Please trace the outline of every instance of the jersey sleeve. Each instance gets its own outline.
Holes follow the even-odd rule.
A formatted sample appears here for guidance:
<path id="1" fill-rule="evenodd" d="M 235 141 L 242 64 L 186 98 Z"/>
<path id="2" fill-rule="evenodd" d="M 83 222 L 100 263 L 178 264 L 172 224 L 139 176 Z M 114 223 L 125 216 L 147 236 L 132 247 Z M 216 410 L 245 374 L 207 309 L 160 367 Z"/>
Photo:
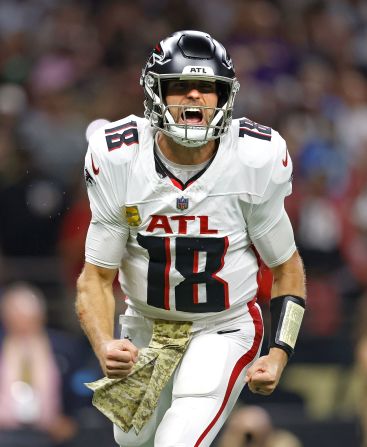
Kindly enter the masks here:
<path id="1" fill-rule="evenodd" d="M 273 266 L 285 261 L 295 250 L 295 246 L 293 232 L 291 225 L 284 225 L 284 222 L 289 222 L 284 206 L 285 197 L 291 194 L 292 188 L 292 162 L 284 140 L 278 133 L 276 136 L 277 141 L 272 169 L 267 186 L 261 199 L 258 203 L 251 205 L 250 211 L 247 217 L 247 222 L 249 235 L 255 246 L 260 249 L 260 256 L 264 252 L 262 257 L 266 258 L 268 266 Z M 266 253 L 266 245 L 261 242 L 267 240 L 267 236 L 276 234 L 283 235 L 272 246 L 271 252 Z M 276 229 L 277 225 L 282 226 L 281 231 L 277 232 Z"/>
<path id="2" fill-rule="evenodd" d="M 125 179 L 121 178 L 122 172 L 117 172 L 119 167 L 109 161 L 107 156 L 103 156 L 101 149 L 106 149 L 103 147 L 98 147 L 98 138 L 93 138 L 97 141 L 97 145 L 91 141 L 85 159 L 85 175 L 90 205 L 92 216 L 86 239 L 85 258 L 87 262 L 106 268 L 119 268 L 121 260 L 129 233 L 129 229 L 124 219 L 123 211 L 124 207 L 123 198 L 123 185 Z"/>

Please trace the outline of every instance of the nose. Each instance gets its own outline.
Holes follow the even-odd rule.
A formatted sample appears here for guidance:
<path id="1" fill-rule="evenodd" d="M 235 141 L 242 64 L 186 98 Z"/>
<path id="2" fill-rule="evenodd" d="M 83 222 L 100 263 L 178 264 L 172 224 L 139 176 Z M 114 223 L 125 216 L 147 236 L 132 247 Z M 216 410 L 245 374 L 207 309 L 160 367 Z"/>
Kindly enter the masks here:
<path id="1" fill-rule="evenodd" d="M 187 97 L 189 98 L 196 99 L 200 97 L 201 95 L 199 89 L 193 86 L 192 87 L 190 86 L 187 92 Z"/>

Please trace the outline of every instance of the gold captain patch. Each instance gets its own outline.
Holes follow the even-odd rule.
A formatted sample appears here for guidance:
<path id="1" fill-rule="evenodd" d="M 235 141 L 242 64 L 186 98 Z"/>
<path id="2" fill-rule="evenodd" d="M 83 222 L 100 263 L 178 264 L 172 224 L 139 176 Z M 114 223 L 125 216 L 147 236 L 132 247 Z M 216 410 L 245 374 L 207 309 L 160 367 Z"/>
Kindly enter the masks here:
<path id="1" fill-rule="evenodd" d="M 139 211 L 137 206 L 129 206 L 125 207 L 125 215 L 127 222 L 129 226 L 138 226 L 142 223 L 140 216 Z"/>

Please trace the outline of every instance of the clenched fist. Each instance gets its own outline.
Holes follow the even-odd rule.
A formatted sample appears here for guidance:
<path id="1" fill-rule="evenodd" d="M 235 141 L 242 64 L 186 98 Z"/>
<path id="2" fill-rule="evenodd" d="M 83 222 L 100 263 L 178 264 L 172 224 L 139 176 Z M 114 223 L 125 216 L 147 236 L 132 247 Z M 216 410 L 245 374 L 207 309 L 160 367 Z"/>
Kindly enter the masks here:
<path id="1" fill-rule="evenodd" d="M 276 348 L 271 348 L 269 354 L 261 357 L 255 361 L 253 365 L 248 370 L 245 378 L 245 382 L 248 383 L 249 388 L 254 394 L 270 395 L 274 390 L 278 384 L 283 370 L 287 362 L 288 358 L 287 354 L 283 350 Z"/>
<path id="2" fill-rule="evenodd" d="M 115 339 L 104 343 L 101 350 L 100 361 L 103 371 L 108 378 L 123 378 L 129 375 L 138 357 L 138 350 L 128 339 Z"/>

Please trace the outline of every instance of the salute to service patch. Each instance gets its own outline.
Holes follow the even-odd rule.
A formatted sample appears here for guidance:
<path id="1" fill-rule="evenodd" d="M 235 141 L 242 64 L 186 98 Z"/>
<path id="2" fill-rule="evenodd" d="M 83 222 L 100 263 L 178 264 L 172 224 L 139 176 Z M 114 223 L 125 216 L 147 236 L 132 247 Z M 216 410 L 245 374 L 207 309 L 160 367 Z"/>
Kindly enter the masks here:
<path id="1" fill-rule="evenodd" d="M 137 206 L 127 206 L 129 207 L 125 207 L 125 215 L 127 222 L 129 226 L 138 226 L 142 223 L 140 216 L 139 211 Z"/>

